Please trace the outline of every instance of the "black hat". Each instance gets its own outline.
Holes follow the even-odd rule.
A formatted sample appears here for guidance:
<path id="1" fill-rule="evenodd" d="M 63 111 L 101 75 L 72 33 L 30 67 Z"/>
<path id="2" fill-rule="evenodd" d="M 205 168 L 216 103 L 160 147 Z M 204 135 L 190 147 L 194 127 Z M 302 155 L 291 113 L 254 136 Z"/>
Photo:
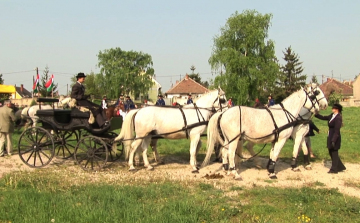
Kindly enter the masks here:
<path id="1" fill-rule="evenodd" d="M 334 109 L 338 109 L 338 110 L 341 114 L 342 110 L 342 106 L 339 104 L 335 103 L 332 107 Z"/>
<path id="2" fill-rule="evenodd" d="M 80 73 L 77 74 L 76 78 L 78 79 L 79 78 L 86 77 L 86 75 L 85 74 L 80 72 Z"/>
<path id="3" fill-rule="evenodd" d="M 130 96 L 126 96 L 126 98 L 130 98 Z"/>
<path id="4" fill-rule="evenodd" d="M 163 95 L 159 94 L 158 97 L 163 97 Z"/>
<path id="5" fill-rule="evenodd" d="M 191 95 L 189 92 L 188 96 L 192 96 Z"/>

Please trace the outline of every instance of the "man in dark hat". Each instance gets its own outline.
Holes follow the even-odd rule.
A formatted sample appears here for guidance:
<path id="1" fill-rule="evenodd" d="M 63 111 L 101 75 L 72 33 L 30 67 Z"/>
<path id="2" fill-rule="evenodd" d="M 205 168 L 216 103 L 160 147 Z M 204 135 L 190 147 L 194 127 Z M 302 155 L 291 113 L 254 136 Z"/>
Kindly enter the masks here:
<path id="1" fill-rule="evenodd" d="M 193 102 L 191 94 L 189 94 L 188 97 L 187 104 L 193 104 Z"/>
<path id="2" fill-rule="evenodd" d="M 334 104 L 332 107 L 332 114 L 331 114 L 327 116 L 323 116 L 319 114 L 316 114 L 315 117 L 324 120 L 328 121 L 328 125 L 329 129 L 327 141 L 327 147 L 332 161 L 332 165 L 328 173 L 332 174 L 336 174 L 339 172 L 346 170 L 346 168 L 342 162 L 338 154 L 338 150 L 340 149 L 341 145 L 341 138 L 340 129 L 342 126 L 342 106 L 339 104 Z"/>
<path id="3" fill-rule="evenodd" d="M 158 95 L 158 100 L 157 100 L 155 105 L 158 106 L 165 106 L 165 102 L 162 95 L 160 95 L 162 94 Z"/>
<path id="4" fill-rule="evenodd" d="M 135 109 L 136 107 L 134 103 L 131 99 L 130 96 L 126 96 L 126 100 L 124 104 L 125 111 L 127 112 L 132 109 Z"/>
<path id="5" fill-rule="evenodd" d="M 109 121 L 106 121 L 106 117 L 105 114 L 100 106 L 87 100 L 90 96 L 89 95 L 85 95 L 85 88 L 83 84 L 84 80 L 85 82 L 85 77 L 86 77 L 84 73 L 78 73 L 76 77 L 77 81 L 72 87 L 71 98 L 77 99 L 76 100 L 78 106 L 83 106 L 89 108 L 94 116 L 96 117 L 96 121 L 97 123 L 100 127 L 104 127 L 109 125 Z"/>

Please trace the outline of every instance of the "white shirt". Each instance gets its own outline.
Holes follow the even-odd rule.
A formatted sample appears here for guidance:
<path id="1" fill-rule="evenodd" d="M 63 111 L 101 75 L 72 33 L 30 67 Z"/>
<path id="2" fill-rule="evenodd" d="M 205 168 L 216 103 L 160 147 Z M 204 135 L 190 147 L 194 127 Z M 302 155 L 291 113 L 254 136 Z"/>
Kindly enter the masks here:
<path id="1" fill-rule="evenodd" d="M 107 105 L 106 100 L 102 100 L 102 109 L 107 109 Z"/>
<path id="2" fill-rule="evenodd" d="M 333 114 L 333 115 L 329 122 L 330 122 L 335 118 L 337 114 Z"/>

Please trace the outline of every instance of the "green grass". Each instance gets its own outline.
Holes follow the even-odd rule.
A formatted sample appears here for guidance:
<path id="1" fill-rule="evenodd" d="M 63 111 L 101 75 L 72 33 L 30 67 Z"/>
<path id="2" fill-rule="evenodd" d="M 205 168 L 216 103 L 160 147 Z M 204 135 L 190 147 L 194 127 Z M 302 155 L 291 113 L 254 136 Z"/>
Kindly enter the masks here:
<path id="1" fill-rule="evenodd" d="M 249 189 L 232 186 L 223 190 L 216 189 L 212 184 L 202 183 L 195 183 L 186 186 L 178 182 L 170 182 L 154 183 L 142 182 L 137 185 L 95 184 L 85 184 L 78 186 L 73 186 L 70 181 L 65 180 L 52 174 L 46 174 L 46 170 L 29 173 L 20 173 L 7 175 L 0 180 L 0 222 L 51 222 L 52 218 L 56 222 L 207 222 L 298 222 L 298 217 L 311 220 L 313 222 L 360 222 L 360 200 L 344 196 L 334 189 L 315 189 L 307 187 L 299 189 L 290 188 L 284 189 L 269 187 L 264 188 L 260 187 Z"/>

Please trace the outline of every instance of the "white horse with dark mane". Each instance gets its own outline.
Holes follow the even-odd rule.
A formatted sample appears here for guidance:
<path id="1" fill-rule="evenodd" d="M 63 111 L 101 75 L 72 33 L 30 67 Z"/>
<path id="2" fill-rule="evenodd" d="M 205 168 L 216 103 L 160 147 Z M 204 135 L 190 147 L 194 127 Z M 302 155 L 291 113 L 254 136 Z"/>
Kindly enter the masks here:
<path id="1" fill-rule="evenodd" d="M 183 107 L 172 107 L 150 106 L 135 110 L 131 110 L 126 116 L 120 134 L 115 140 L 116 141 L 124 140 L 126 154 L 126 158 L 129 158 L 129 171 L 136 170 L 133 164 L 134 154 L 139 147 L 142 149 L 144 165 L 148 170 L 152 170 L 153 168 L 150 164 L 147 157 L 147 150 L 153 136 L 160 136 L 167 139 L 177 139 L 190 138 L 190 163 L 193 172 L 198 172 L 196 157 L 197 152 L 201 146 L 200 136 L 206 129 L 208 121 L 213 113 L 215 112 L 215 108 L 221 108 L 220 97 L 225 94 L 220 88 L 217 90 L 213 90 L 200 97 L 195 104 L 187 105 Z M 134 132 L 135 130 L 136 138 L 134 138 Z"/>
<path id="2" fill-rule="evenodd" d="M 215 114 L 212 121 L 210 121 L 207 133 L 208 139 L 207 153 L 202 166 L 206 166 L 209 162 L 215 143 L 219 142 L 220 130 L 224 138 L 223 144 L 228 151 L 223 153 L 223 165 L 225 169 L 229 169 L 229 174 L 234 174 L 236 179 L 241 179 L 235 168 L 235 155 L 238 145 L 241 150 L 244 141 L 249 141 L 255 143 L 265 143 L 272 142 L 271 156 L 271 160 L 268 165 L 268 172 L 276 177 L 274 173 L 275 163 L 280 152 L 287 139 L 291 136 L 295 124 L 296 126 L 296 118 L 303 107 L 312 112 L 319 110 L 319 105 L 313 102 L 316 97 L 313 92 L 308 93 L 305 89 L 301 89 L 292 94 L 284 100 L 281 104 L 272 106 L 266 109 L 257 109 L 248 107 L 240 106 L 233 107 L 221 114 Z"/>

